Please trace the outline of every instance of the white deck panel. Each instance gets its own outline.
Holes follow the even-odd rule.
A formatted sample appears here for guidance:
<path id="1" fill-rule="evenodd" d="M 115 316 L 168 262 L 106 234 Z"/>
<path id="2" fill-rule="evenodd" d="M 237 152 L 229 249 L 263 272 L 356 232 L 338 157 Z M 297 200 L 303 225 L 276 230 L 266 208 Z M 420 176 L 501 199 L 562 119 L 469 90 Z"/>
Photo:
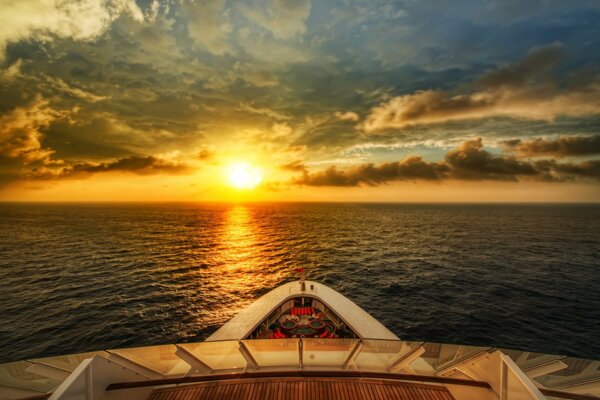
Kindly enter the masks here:
<path id="1" fill-rule="evenodd" d="M 312 297 L 320 301 L 335 312 L 360 338 L 398 340 L 398 337 L 360 307 L 338 292 L 326 286 L 316 282 L 306 281 L 306 291 L 301 291 L 300 281 L 295 281 L 280 286 L 266 294 L 235 316 L 209 337 L 206 341 L 233 340 L 238 340 L 246 337 L 268 316 L 280 305 L 289 299 L 300 296 Z"/>

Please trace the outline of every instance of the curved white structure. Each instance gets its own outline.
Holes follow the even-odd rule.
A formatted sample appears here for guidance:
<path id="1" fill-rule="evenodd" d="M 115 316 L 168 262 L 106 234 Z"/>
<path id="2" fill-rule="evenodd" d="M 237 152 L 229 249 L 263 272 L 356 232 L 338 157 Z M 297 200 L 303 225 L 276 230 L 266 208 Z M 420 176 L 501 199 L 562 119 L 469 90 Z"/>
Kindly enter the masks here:
<path id="1" fill-rule="evenodd" d="M 267 293 L 220 328 L 204 342 L 172 344 L 137 348 L 105 350 L 75 355 L 37 359 L 0 364 L 0 400 L 27 399 L 34 400 L 209 400 L 235 397 L 244 400 L 282 397 L 275 393 L 284 393 L 286 398 L 371 399 L 376 398 L 458 400 L 530 400 L 557 399 L 598 400 L 600 395 L 600 362 L 520 351 L 448 344 L 403 341 L 353 302 L 331 288 L 313 281 L 286 283 Z M 304 335 L 285 326 L 289 316 L 296 317 Z M 284 336 L 273 336 L 273 328 L 286 330 Z M 306 330 L 315 322 L 321 325 L 321 335 L 317 328 Z M 322 326 L 327 322 L 335 325 L 330 332 Z M 322 397 L 325 390 L 330 396 Z"/>
<path id="2" fill-rule="evenodd" d="M 295 281 L 280 286 L 266 294 L 238 314 L 209 337 L 206 341 L 235 340 L 245 339 L 265 318 L 288 301 L 295 298 L 302 297 L 316 299 L 331 309 L 362 339 L 400 340 L 400 339 L 378 321 L 357 305 L 343 295 L 328 287 L 319 283 L 311 281 L 305 281 L 305 290 L 302 290 L 302 281 Z"/>

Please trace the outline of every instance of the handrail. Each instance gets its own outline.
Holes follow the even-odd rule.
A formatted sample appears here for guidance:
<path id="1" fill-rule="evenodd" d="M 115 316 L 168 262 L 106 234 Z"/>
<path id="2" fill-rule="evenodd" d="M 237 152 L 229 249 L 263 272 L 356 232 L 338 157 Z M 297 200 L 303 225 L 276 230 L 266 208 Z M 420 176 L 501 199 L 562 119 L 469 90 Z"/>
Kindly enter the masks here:
<path id="1" fill-rule="evenodd" d="M 353 377 L 383 379 L 438 383 L 487 388 L 491 388 L 487 382 L 454 378 L 435 376 L 408 374 L 401 374 L 374 372 L 348 371 L 317 371 L 293 370 L 291 371 L 251 372 L 201 376 L 189 376 L 130 382 L 112 383 L 106 389 L 107 391 L 125 389 L 153 386 L 167 385 L 237 379 L 266 378 L 293 377 L 348 378 Z"/>

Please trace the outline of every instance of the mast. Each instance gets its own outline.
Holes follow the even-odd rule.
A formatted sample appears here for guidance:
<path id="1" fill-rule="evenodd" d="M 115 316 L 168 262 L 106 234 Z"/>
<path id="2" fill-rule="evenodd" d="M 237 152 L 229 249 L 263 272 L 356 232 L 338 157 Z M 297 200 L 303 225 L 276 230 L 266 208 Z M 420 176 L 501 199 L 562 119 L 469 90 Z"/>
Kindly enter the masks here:
<path id="1" fill-rule="evenodd" d="M 301 287 L 301 291 L 305 292 L 305 272 L 303 267 L 296 270 L 301 273 L 301 283 L 300 281 Z"/>

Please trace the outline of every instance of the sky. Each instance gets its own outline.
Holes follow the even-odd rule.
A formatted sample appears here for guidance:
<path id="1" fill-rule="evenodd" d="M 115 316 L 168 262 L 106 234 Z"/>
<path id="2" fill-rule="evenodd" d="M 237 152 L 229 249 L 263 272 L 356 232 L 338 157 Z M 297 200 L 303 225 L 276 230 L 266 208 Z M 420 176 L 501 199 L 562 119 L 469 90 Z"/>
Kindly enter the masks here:
<path id="1" fill-rule="evenodd" d="M 516 0 L 349 1 L 273 0 L 238 1 L 216 0 L 0 0 L 0 201 L 280 201 L 501 202 L 600 202 L 600 1 Z M 236 189 L 229 179 L 232 164 L 260 172 L 260 185 Z"/>

